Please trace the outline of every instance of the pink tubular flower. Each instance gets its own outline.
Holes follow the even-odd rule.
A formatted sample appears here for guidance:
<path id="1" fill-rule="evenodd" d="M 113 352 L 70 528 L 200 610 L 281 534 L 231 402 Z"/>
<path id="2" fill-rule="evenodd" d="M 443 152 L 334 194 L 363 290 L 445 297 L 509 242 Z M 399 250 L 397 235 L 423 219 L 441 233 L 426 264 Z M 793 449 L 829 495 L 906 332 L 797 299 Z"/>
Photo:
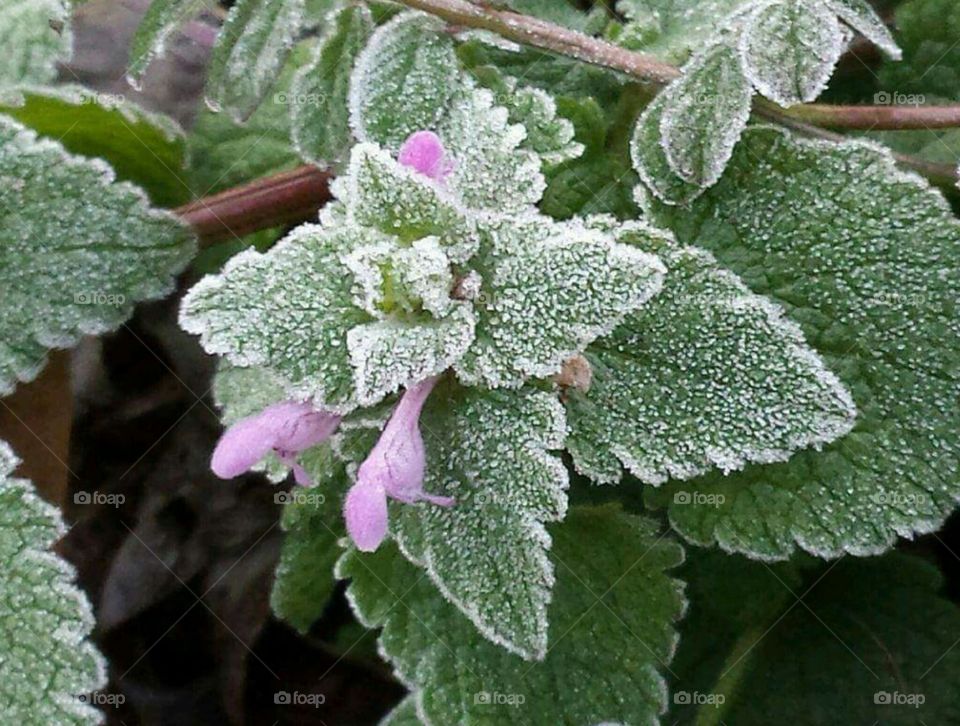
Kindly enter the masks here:
<path id="1" fill-rule="evenodd" d="M 444 146 L 440 138 L 433 131 L 418 131 L 411 135 L 404 143 L 399 152 L 398 160 L 400 164 L 409 167 L 426 176 L 442 184 L 455 167 L 452 160 L 448 157 Z"/>
<path id="2" fill-rule="evenodd" d="M 440 506 L 452 506 L 455 499 L 424 493 L 423 488 L 426 463 L 425 448 L 419 425 L 419 418 L 425 402 L 437 381 L 435 377 L 425 380 L 407 390 L 394 410 L 377 443 L 367 458 L 359 467 L 356 482 L 347 494 L 344 511 L 348 533 L 359 549 L 368 552 L 376 550 L 386 536 L 388 523 L 387 497 L 410 504 L 424 500 Z"/>
<path id="3" fill-rule="evenodd" d="M 299 453 L 329 438 L 340 424 L 340 416 L 317 410 L 309 403 L 289 401 L 271 405 L 259 413 L 245 418 L 235 423 L 223 434 L 214 451 L 211 463 L 212 470 L 219 478 L 230 479 L 248 471 L 272 449 L 284 463 L 292 468 L 298 485 L 308 486 L 313 484 L 305 471 L 297 462 L 296 458 Z"/>

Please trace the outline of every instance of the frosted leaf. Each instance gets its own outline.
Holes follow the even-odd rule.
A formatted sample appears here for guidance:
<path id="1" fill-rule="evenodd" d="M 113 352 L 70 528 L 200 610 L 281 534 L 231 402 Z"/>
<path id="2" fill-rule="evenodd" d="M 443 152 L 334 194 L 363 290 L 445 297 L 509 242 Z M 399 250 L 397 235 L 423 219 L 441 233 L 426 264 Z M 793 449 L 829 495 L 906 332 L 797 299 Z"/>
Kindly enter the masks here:
<path id="1" fill-rule="evenodd" d="M 214 6 L 213 0 L 152 0 L 131 42 L 127 76 L 131 83 L 138 85 L 145 71 L 153 59 L 164 54 L 166 50 L 166 45 L 172 35 L 185 23 L 198 16 L 201 12 Z"/>
<path id="2" fill-rule="evenodd" d="M 418 726 L 424 722 L 418 717 L 416 703 L 417 698 L 415 694 L 410 694 L 395 707 L 380 721 L 379 726 Z"/>
<path id="3" fill-rule="evenodd" d="M 867 0 L 827 0 L 827 4 L 845 23 L 883 50 L 886 54 L 895 60 L 899 60 L 902 56 L 902 52 L 885 24 Z"/>
<path id="4" fill-rule="evenodd" d="M 408 559 L 425 568 L 434 583 L 490 640 L 526 658 L 542 659 L 547 645 L 547 606 L 554 581 L 553 568 L 546 554 L 551 544 L 544 523 L 561 520 L 566 512 L 567 471 L 556 453 L 562 448 L 566 432 L 563 408 L 552 394 L 528 389 L 517 391 L 485 391 L 441 384 L 430 397 L 420 422 L 427 453 L 427 471 L 423 489 L 434 495 L 454 497 L 457 503 L 452 507 L 392 505 L 390 530 Z"/>
<path id="5" fill-rule="evenodd" d="M 67 59 L 72 49 L 72 33 L 69 26 L 69 11 L 63 0 L 0 0 L 0 46 L 4 49 L 3 58 L 0 62 L 0 84 L 28 83 L 45 84 L 55 82 L 57 75 L 56 61 Z"/>
<path id="6" fill-rule="evenodd" d="M 408 167 L 401 165 L 386 152 L 372 144 L 358 144 L 353 149 L 346 180 L 338 183 L 334 190 L 347 207 L 347 219 L 359 225 L 374 228 L 408 242 L 427 236 L 435 236 L 451 261 L 461 263 L 470 258 L 478 247 L 478 238 L 472 219 L 455 198 L 434 181 Z"/>
<path id="7" fill-rule="evenodd" d="M 287 397 L 304 400 L 312 397 L 318 406 L 343 412 L 354 406 L 354 387 L 345 335 L 354 326 L 371 321 L 369 314 L 354 305 L 352 294 L 353 277 L 340 257 L 354 247 L 377 238 L 350 228 L 324 229 L 314 225 L 302 225 L 264 255 L 251 249 L 231 258 L 219 275 L 206 276 L 184 298 L 180 318 L 183 329 L 201 336 L 201 342 L 209 353 L 220 354 L 239 367 L 265 366 L 287 382 Z"/>
<path id="8" fill-rule="evenodd" d="M 665 103 L 660 121 L 661 142 L 669 165 L 683 180 L 704 188 L 711 186 L 720 177 L 748 121 L 751 110 L 752 89 L 746 77 L 741 57 L 734 48 L 721 44 L 695 57 L 684 67 L 682 76 L 665 90 Z"/>
<path id="9" fill-rule="evenodd" d="M 554 98 L 539 88 L 520 85 L 516 78 L 501 75 L 493 66 L 474 69 L 474 75 L 488 88 L 496 94 L 496 100 L 507 109 L 510 121 L 524 126 L 528 132 L 521 145 L 537 153 L 545 165 L 553 166 L 580 156 L 585 147 L 574 140 L 575 132 L 573 124 L 567 119 L 557 115 L 557 106 Z"/>
<path id="10" fill-rule="evenodd" d="M 519 387 L 529 376 L 544 377 L 557 372 L 565 359 L 577 354 L 598 337 L 611 331 L 627 314 L 642 305 L 659 291 L 665 270 L 657 259 L 632 247 L 615 243 L 609 236 L 576 223 L 561 224 L 534 213 L 522 219 L 499 219 L 489 222 L 484 231 L 488 237 L 480 271 L 484 283 L 475 303 L 478 313 L 477 340 L 455 368 L 461 380 L 471 385 Z"/>
<path id="11" fill-rule="evenodd" d="M 44 366 L 47 348 L 69 348 L 84 334 L 99 334 L 117 328 L 129 317 L 136 302 L 161 297 L 173 288 L 172 276 L 182 270 L 194 254 L 195 244 L 187 229 L 173 216 L 150 207 L 142 190 L 129 184 L 114 182 L 114 173 L 104 162 L 73 156 L 55 142 L 38 138 L 33 132 L 8 119 L 0 117 L 0 283 L 5 299 L 0 311 L 0 395 L 10 393 L 17 381 L 31 381 Z"/>
<path id="12" fill-rule="evenodd" d="M 960 227 L 943 198 L 918 177 L 898 171 L 888 150 L 861 142 L 829 143 L 799 140 L 772 129 L 749 130 L 724 179 L 686 211 L 653 208 L 657 222 L 672 227 L 682 243 L 707 247 L 757 294 L 771 295 L 803 329 L 806 338 L 850 391 L 859 411 L 853 432 L 819 452 L 799 452 L 788 463 L 751 466 L 730 476 L 707 475 L 688 484 L 670 485 L 650 495 L 666 504 L 683 492 L 723 491 L 724 502 L 671 504 L 669 514 L 675 529 L 695 541 L 770 559 L 787 557 L 798 547 L 824 557 L 876 553 L 889 547 L 898 537 L 937 530 L 960 498 L 960 453 L 956 445 L 960 325 L 956 313 L 956 291 L 960 283 Z"/>
<path id="13" fill-rule="evenodd" d="M 669 63 L 680 65 L 687 61 L 691 53 L 703 49 L 713 41 L 719 27 L 736 11 L 750 4 L 755 0 L 617 0 L 616 9 L 629 20 L 617 39 L 620 43 L 653 55 Z"/>
<path id="14" fill-rule="evenodd" d="M 156 205 L 166 207 L 184 203 L 190 195 L 182 179 L 185 152 L 184 131 L 167 116 L 149 112 L 119 96 L 98 93 L 74 85 L 42 86 L 17 85 L 1 89 L 0 94 L 0 110 L 44 137 L 56 140 L 69 152 L 90 157 L 97 157 L 109 163 L 119 179 L 134 182 L 145 190 Z M 144 163 L 145 152 L 156 163 Z"/>
<path id="15" fill-rule="evenodd" d="M 304 13 L 304 0 L 236 0 L 219 34 L 208 65 L 206 95 L 208 103 L 215 109 L 226 109 L 236 120 L 244 120 L 253 113 L 266 93 L 277 79 L 299 32 Z"/>
<path id="16" fill-rule="evenodd" d="M 347 337 L 351 363 L 354 369 L 357 400 L 362 405 L 372 404 L 402 387 L 441 373 L 461 357 L 474 340 L 475 315 L 467 304 L 459 304 L 443 317 L 437 319 L 422 315 L 413 319 L 393 318 L 359 325 L 350 330 Z"/>
<path id="17" fill-rule="evenodd" d="M 454 161 L 455 167 L 447 182 L 469 208 L 489 209 L 505 213 L 522 211 L 537 203 L 541 198 L 546 185 L 541 170 L 541 163 L 537 154 L 521 147 L 527 133 L 523 126 L 510 123 L 507 108 L 495 106 L 493 94 L 485 89 L 476 89 L 460 99 L 440 125 L 437 132 Z"/>
<path id="18" fill-rule="evenodd" d="M 28 481 L 12 477 L 19 462 L 7 444 L 0 441 L 0 618 L 4 625 L 0 634 L 0 698 L 5 722 L 23 724 L 93 725 L 103 723 L 103 714 L 83 699 L 107 683 L 104 659 L 88 639 L 95 625 L 92 610 L 84 593 L 74 584 L 75 572 L 71 565 L 52 551 L 52 546 L 67 532 L 59 511 L 39 498 Z"/>
<path id="19" fill-rule="evenodd" d="M 833 9 L 822 3 L 809 0 L 779 0 L 775 3 L 760 7 L 751 14 L 740 37 L 740 49 L 746 74 L 757 91 L 771 100 L 784 107 L 815 100 L 826 87 L 837 63 L 852 36 L 840 23 Z"/>
<path id="20" fill-rule="evenodd" d="M 572 0 L 506 0 L 500 3 L 515 12 L 525 15 L 530 15 L 581 32 L 585 32 L 591 22 L 594 13 L 589 14 L 581 11 Z M 596 12 L 606 15 L 606 11 L 601 7 Z"/>
<path id="21" fill-rule="evenodd" d="M 419 12 L 406 12 L 379 28 L 357 60 L 350 87 L 350 119 L 355 134 L 360 141 L 373 141 L 395 152 L 410 135 L 419 130 L 435 130 L 449 110 L 452 100 L 464 89 L 451 38 L 438 32 L 444 26 L 435 19 Z"/>
<path id="22" fill-rule="evenodd" d="M 686 181 L 677 175 L 669 163 L 662 144 L 661 121 L 667 99 L 666 93 L 660 93 L 649 105 L 641 115 L 635 127 L 630 144 L 631 157 L 634 167 L 643 183 L 643 186 L 638 185 L 635 197 L 643 196 L 644 187 L 660 200 L 670 205 L 685 204 L 703 194 L 704 188 Z"/>
<path id="23" fill-rule="evenodd" d="M 578 470 L 600 483 L 614 483 L 620 480 L 621 463 L 642 482 L 659 486 L 669 478 L 688 479 L 716 467 L 726 473 L 752 462 L 786 461 L 798 448 L 819 447 L 848 433 L 853 426 L 856 411 L 849 394 L 806 343 L 798 326 L 783 317 L 783 311 L 765 298 L 752 293 L 736 276 L 720 268 L 711 254 L 658 237 L 643 225 L 631 224 L 623 228 L 619 239 L 661 256 L 668 270 L 662 293 L 628 317 L 614 332 L 593 344 L 585 354 L 593 370 L 589 391 L 568 390 L 567 407 L 571 433 L 567 444 Z"/>
<path id="24" fill-rule="evenodd" d="M 410 696 L 424 724 L 593 724 L 606 723 L 655 724 L 667 705 L 667 687 L 660 671 L 669 668 L 678 638 L 675 627 L 685 607 L 682 584 L 664 572 L 683 562 L 683 552 L 675 542 L 658 534 L 654 522 L 608 507 L 573 507 L 562 525 L 552 526 L 553 558 L 558 564 L 553 598 L 549 606 L 550 649 L 541 662 L 529 662 L 493 644 L 478 639 L 471 623 L 388 544 L 369 556 L 351 550 L 337 564 L 337 575 L 352 578 L 346 594 L 363 625 L 381 628 L 379 651 L 391 662 L 399 679 L 415 693 Z M 505 569 L 501 581 L 511 588 L 523 573 Z M 501 615 L 510 616 L 516 606 L 509 602 Z M 413 717 L 410 705 L 403 706 L 408 720 Z"/>
<path id="25" fill-rule="evenodd" d="M 363 5 L 348 5 L 328 16 L 324 35 L 315 49 L 312 61 L 298 72 L 292 87 L 292 136 L 298 151 L 303 158 L 322 165 L 338 161 L 351 144 L 351 131 L 349 124 L 348 99 L 350 79 L 354 62 L 373 30 L 373 22 L 369 9 Z"/>
<path id="26" fill-rule="evenodd" d="M 225 429 L 242 419 L 260 412 L 267 407 L 287 399 L 286 387 L 282 379 L 268 369 L 262 368 L 243 368 L 231 365 L 226 361 L 221 361 L 214 378 L 213 395 L 215 403 L 221 410 L 221 421 Z M 289 467 L 280 461 L 272 450 L 266 457 L 253 466 L 251 470 L 265 472 L 269 480 L 274 483 L 282 482 L 289 474 Z"/>

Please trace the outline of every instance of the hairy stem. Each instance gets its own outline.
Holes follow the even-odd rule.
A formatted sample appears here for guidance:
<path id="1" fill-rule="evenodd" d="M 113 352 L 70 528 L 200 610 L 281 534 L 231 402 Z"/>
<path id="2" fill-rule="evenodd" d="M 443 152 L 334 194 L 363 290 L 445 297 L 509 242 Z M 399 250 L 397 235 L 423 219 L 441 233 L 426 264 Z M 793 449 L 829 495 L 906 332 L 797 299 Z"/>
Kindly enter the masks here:
<path id="1" fill-rule="evenodd" d="M 233 188 L 216 195 L 202 198 L 174 210 L 185 222 L 192 226 L 203 247 L 219 241 L 236 238 L 250 233 L 276 226 L 307 221 L 315 217 L 318 210 L 331 198 L 329 188 L 332 174 L 309 164 L 292 170 L 260 179 L 248 184 Z"/>

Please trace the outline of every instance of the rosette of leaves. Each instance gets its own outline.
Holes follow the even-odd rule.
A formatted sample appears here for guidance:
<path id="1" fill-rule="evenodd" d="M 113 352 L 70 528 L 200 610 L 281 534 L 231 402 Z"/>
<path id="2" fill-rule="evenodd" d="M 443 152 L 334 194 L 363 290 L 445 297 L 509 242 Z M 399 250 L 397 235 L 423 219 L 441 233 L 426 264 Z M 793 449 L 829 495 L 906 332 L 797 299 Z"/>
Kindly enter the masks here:
<path id="1" fill-rule="evenodd" d="M 637 124 L 631 148 L 634 165 L 650 192 L 669 205 L 692 201 L 719 180 L 750 118 L 754 92 L 783 107 L 815 100 L 825 88 L 838 61 L 856 31 L 897 59 L 901 52 L 890 33 L 866 0 L 763 0 L 694 3 L 684 0 L 620 2 L 624 14 L 641 18 L 667 34 L 658 41 L 675 53 L 694 47 L 697 51 L 683 67 L 681 76 L 673 82 L 647 107 Z M 693 43 L 699 35 L 685 32 L 691 25 L 702 33 L 708 28 L 716 28 L 699 44 Z"/>
<path id="2" fill-rule="evenodd" d="M 229 376 L 254 383 L 219 387 L 220 400 L 232 421 L 263 385 L 266 398 L 298 398 L 347 415 L 348 432 L 336 438 L 329 451 L 346 465 L 346 476 L 321 474 L 315 478 L 338 497 L 386 419 L 379 402 L 428 376 L 444 375 L 420 417 L 428 456 L 425 490 L 456 498 L 453 508 L 391 505 L 392 552 L 425 571 L 430 583 L 418 596 L 446 622 L 475 628 L 489 640 L 496 671 L 510 672 L 522 658 L 551 664 L 541 674 L 546 684 L 563 669 L 548 658 L 553 612 L 561 622 L 579 606 L 555 566 L 570 554 L 550 555 L 553 533 L 567 514 L 568 472 L 558 454 L 567 448 L 579 470 L 599 482 L 616 482 L 624 467 L 651 484 L 759 461 L 782 461 L 797 449 L 820 446 L 849 431 L 856 413 L 848 393 L 778 306 L 756 295 L 705 252 L 677 243 L 670 234 L 645 224 L 622 225 L 610 217 L 555 221 L 535 208 L 544 189 L 542 168 L 577 150 L 546 93 L 520 94 L 521 83 L 488 78 L 497 96 L 459 68 L 452 37 L 426 15 L 405 12 L 374 31 L 355 63 L 349 86 L 351 132 L 359 140 L 318 224 L 301 226 L 268 253 L 245 252 L 193 288 L 183 302 L 181 324 L 231 365 Z M 644 626 L 657 641 L 656 658 L 639 654 L 638 696 L 650 716 L 662 709 L 662 680 L 656 672 L 672 653 L 673 603 Z M 426 129 L 438 134 L 452 164 L 444 179 L 429 178 L 399 163 L 396 155 L 410 134 Z M 341 530 L 331 506 L 290 526 L 290 537 L 327 544 Z M 590 532 L 636 525 L 605 509 L 569 525 Z M 429 699 L 440 672 L 417 674 L 398 664 L 411 688 Z M 553 381 L 571 360 L 588 373 L 571 388 Z M 300 629 L 309 626 L 311 610 L 282 608 Z M 611 702 L 588 714 L 599 719 L 625 717 Z M 651 597 L 666 606 L 673 587 L 659 579 Z M 368 557 L 355 552 L 340 574 L 361 572 Z M 283 592 L 297 592 L 297 567 L 285 569 Z M 362 613 L 381 607 L 355 600 Z M 647 523 L 639 525 L 644 540 L 654 532 Z"/>

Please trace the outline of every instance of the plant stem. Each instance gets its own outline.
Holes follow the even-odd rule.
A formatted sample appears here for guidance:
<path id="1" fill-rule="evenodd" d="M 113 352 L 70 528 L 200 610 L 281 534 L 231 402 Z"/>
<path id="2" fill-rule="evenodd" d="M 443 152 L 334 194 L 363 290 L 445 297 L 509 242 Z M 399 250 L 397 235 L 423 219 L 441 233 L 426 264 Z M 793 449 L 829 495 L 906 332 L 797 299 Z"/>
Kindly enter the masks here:
<path id="1" fill-rule="evenodd" d="M 248 184 L 233 188 L 216 195 L 202 198 L 174 210 L 183 220 L 193 227 L 202 247 L 227 239 L 237 238 L 250 233 L 275 226 L 307 221 L 315 217 L 316 213 L 331 197 L 329 189 L 332 174 L 309 164 L 292 170 L 260 179 Z"/>
<path id="2" fill-rule="evenodd" d="M 397 0 L 403 5 L 430 13 L 454 25 L 490 30 L 510 40 L 579 59 L 586 62 L 628 74 L 642 82 L 663 85 L 678 77 L 680 70 L 649 55 L 626 49 L 596 38 L 532 17 L 463 0 Z M 960 106 L 912 107 L 884 106 L 835 106 L 823 104 L 801 104 L 785 110 L 768 103 L 781 118 L 792 118 L 827 128 L 893 130 L 947 128 L 960 126 Z"/>

